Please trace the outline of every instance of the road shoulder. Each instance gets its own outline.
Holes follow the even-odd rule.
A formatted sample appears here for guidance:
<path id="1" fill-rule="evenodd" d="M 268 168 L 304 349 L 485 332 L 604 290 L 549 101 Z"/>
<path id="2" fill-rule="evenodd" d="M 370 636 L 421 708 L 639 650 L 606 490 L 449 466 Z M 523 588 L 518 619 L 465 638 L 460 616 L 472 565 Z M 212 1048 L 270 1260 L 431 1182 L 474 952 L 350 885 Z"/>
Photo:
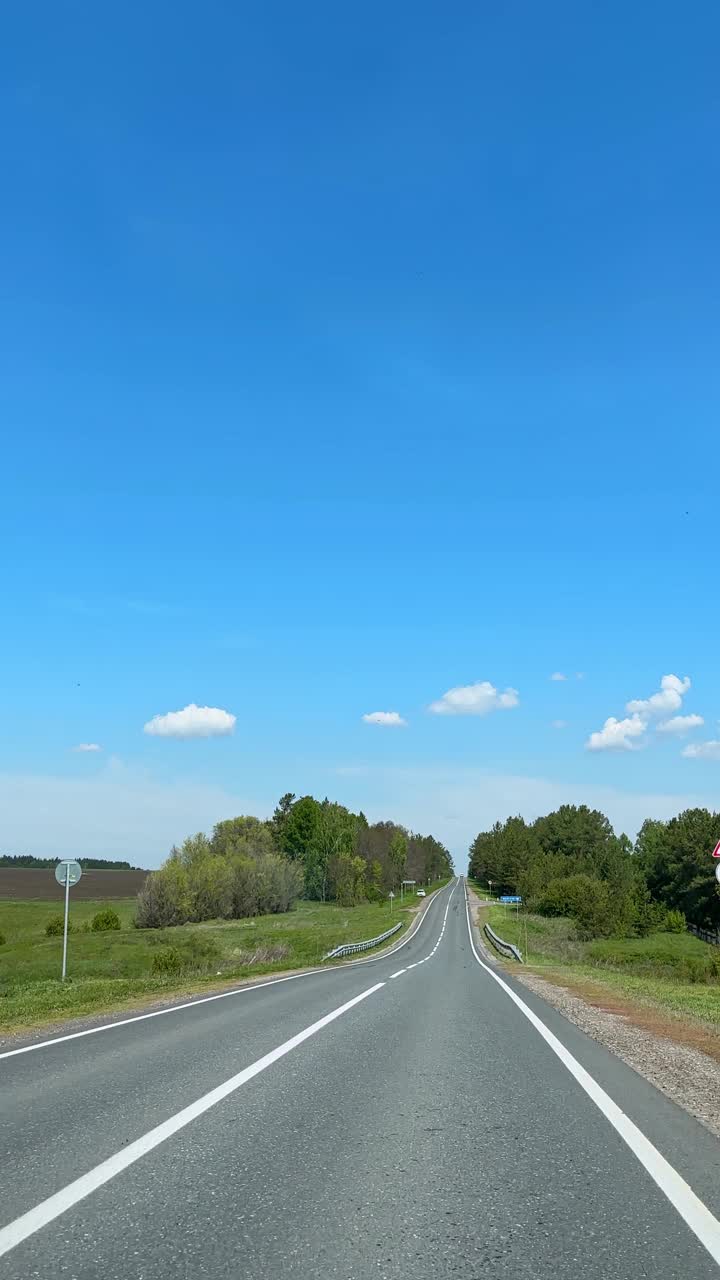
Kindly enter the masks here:
<path id="1" fill-rule="evenodd" d="M 718 1105 L 720 1094 L 720 1043 L 715 1033 L 647 1006 L 634 1004 L 602 986 L 549 973 L 541 975 L 517 963 L 504 962 L 496 953 L 490 953 L 477 920 L 481 903 L 474 891 L 468 887 L 474 940 L 484 959 L 531 990 L 568 1020 L 627 1064 L 716 1135 L 720 1138 L 720 1116 Z"/>

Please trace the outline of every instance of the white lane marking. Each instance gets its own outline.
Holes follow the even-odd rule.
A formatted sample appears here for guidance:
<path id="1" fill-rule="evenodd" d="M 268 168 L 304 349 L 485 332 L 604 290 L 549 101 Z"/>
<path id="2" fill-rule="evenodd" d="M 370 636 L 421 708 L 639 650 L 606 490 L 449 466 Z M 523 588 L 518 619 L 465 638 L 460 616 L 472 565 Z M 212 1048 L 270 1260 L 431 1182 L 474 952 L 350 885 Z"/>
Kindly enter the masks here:
<path id="1" fill-rule="evenodd" d="M 478 964 L 505 992 L 537 1031 L 624 1141 L 716 1263 L 720 1264 L 720 1223 L 684 1180 L 640 1130 L 533 1011 L 492 968 L 481 959 L 473 940 L 468 901 L 466 896 L 466 916 L 471 947 Z"/>
<path id="2" fill-rule="evenodd" d="M 416 928 L 395 946 L 381 954 L 364 960 L 352 961 L 330 968 L 318 968 L 309 971 L 247 985 L 146 1013 L 133 1016 L 6 1051 L 0 1052 L 1 1060 L 104 1032 L 139 1022 L 194 1008 L 211 1002 L 249 993 L 283 983 L 321 974 L 342 972 L 350 968 L 369 964 L 388 959 L 401 949 L 417 935 L 434 903 L 449 886 L 445 886 L 434 893 Z M 457 884 L 456 880 L 451 891 L 451 898 Z"/>
<path id="3" fill-rule="evenodd" d="M 324 1016 L 267 1054 L 104 1161 L 0 1230 L 0 1257 L 5 1254 L 68 1210 L 209 1110 L 321 1030 L 383 987 L 385 983 L 379 982 Z"/>
<path id="4" fill-rule="evenodd" d="M 449 896 L 439 936 L 432 950 L 424 957 L 420 960 L 412 964 L 407 966 L 408 970 L 426 962 L 434 956 L 442 940 L 445 930 L 451 900 L 458 882 L 456 881 Z"/>
<path id="5" fill-rule="evenodd" d="M 400 976 L 406 972 L 406 968 L 404 968 L 391 975 L 391 979 L 394 979 Z"/>

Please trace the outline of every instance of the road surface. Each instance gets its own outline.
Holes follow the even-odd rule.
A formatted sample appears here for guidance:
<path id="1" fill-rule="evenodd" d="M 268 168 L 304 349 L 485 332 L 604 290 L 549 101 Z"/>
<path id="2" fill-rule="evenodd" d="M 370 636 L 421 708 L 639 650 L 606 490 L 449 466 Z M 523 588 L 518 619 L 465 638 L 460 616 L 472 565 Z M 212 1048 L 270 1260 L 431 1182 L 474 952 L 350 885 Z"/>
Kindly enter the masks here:
<path id="1" fill-rule="evenodd" d="M 334 1277 L 349 1280 L 511 1277 L 515 1280 L 717 1279 L 720 1270 L 720 1143 L 688 1115 L 527 990 L 476 955 L 471 943 L 462 881 L 434 897 L 416 935 L 391 955 L 331 971 L 283 980 L 0 1057 L 1 1117 L 0 1276 L 116 1279 Z"/>

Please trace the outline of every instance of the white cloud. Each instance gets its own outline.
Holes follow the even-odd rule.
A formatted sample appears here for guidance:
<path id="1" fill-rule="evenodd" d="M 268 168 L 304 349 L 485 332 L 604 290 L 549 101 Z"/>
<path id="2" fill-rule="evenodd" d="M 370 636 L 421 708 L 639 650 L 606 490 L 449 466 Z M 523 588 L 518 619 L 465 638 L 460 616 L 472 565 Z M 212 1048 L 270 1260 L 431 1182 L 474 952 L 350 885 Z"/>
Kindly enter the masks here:
<path id="1" fill-rule="evenodd" d="M 436 714 L 461 715 L 477 715 L 482 716 L 496 710 L 515 708 L 519 702 L 518 691 L 510 687 L 500 693 L 488 680 L 470 685 L 455 687 L 449 690 L 438 700 L 430 704 L 429 711 Z"/>
<path id="2" fill-rule="evenodd" d="M 236 722 L 236 716 L 220 708 L 200 707 L 195 704 L 190 704 L 181 710 L 154 717 L 144 725 L 144 731 L 147 735 L 185 739 L 226 735 L 232 733 Z"/>
<path id="3" fill-rule="evenodd" d="M 696 714 L 675 716 L 665 721 L 660 722 L 657 726 L 658 733 L 682 736 L 691 730 L 704 724 L 704 718 Z"/>
<path id="4" fill-rule="evenodd" d="M 101 745 L 94 743 L 81 743 L 73 748 L 74 751 L 82 753 L 89 752 L 98 752 L 102 750 Z"/>
<path id="5" fill-rule="evenodd" d="M 568 721 L 561 719 L 556 719 L 551 722 L 551 727 L 557 730 L 565 729 L 568 725 Z"/>
<path id="6" fill-rule="evenodd" d="M 552 673 L 549 680 L 556 682 L 562 682 L 566 681 L 568 677 L 562 672 L 557 671 Z"/>
<path id="7" fill-rule="evenodd" d="M 710 740 L 705 742 L 696 744 L 690 744 L 685 747 L 682 752 L 683 757 L 699 759 L 716 760 L 720 761 L 720 740 Z"/>
<path id="8" fill-rule="evenodd" d="M 660 691 L 652 695 L 647 699 L 638 699 L 629 701 L 626 705 L 626 710 L 631 713 L 635 713 L 646 716 L 661 716 L 681 710 L 683 696 L 691 688 L 691 681 L 687 676 L 682 679 L 673 674 L 669 674 L 662 677 Z"/>
<path id="9" fill-rule="evenodd" d="M 376 711 L 371 713 L 367 713 L 362 716 L 363 721 L 369 724 L 373 724 L 387 726 L 404 726 L 408 723 L 397 711 Z"/>
<path id="10" fill-rule="evenodd" d="M 636 714 L 631 717 L 620 720 L 614 717 L 609 717 L 600 731 L 592 732 L 585 745 L 589 751 L 615 750 L 634 750 L 640 745 L 636 740 L 646 732 L 646 721 Z"/>

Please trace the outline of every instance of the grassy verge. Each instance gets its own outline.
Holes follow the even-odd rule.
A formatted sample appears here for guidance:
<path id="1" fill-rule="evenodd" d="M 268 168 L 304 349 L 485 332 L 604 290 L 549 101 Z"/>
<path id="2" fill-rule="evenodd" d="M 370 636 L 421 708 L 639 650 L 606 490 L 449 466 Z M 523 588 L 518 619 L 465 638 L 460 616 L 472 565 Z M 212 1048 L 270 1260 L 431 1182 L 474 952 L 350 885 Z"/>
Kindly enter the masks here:
<path id="1" fill-rule="evenodd" d="M 123 1008 L 130 1004 L 186 993 L 256 976 L 317 965 L 328 951 L 342 943 L 362 941 L 378 935 L 400 920 L 404 927 L 387 945 L 399 939 L 419 906 L 415 896 L 401 906 L 396 898 L 391 914 L 388 902 L 345 908 L 332 904 L 301 902 L 290 913 L 233 921 L 216 921 L 161 930 L 136 930 L 131 926 L 136 904 L 132 898 L 111 903 L 121 919 L 121 930 L 97 934 L 83 930 L 104 903 L 79 902 L 71 907 L 70 919 L 75 928 L 68 941 L 68 981 L 61 983 L 62 937 L 45 937 L 45 924 L 58 913 L 57 903 L 0 901 L 0 932 L 7 940 L 0 950 L 0 1032 L 16 1031 L 64 1018 Z M 447 881 L 438 881 L 427 889 L 429 895 Z"/>
<path id="2" fill-rule="evenodd" d="M 498 905 L 480 909 L 479 920 L 481 927 L 487 921 L 499 936 L 519 947 L 529 968 L 551 981 L 578 991 L 610 992 L 628 1001 L 662 1009 L 676 1016 L 702 1021 L 720 1030 L 720 950 L 688 934 L 653 933 L 643 938 L 607 939 L 585 942 L 577 938 L 573 923 L 567 919 L 545 918 Z"/>

